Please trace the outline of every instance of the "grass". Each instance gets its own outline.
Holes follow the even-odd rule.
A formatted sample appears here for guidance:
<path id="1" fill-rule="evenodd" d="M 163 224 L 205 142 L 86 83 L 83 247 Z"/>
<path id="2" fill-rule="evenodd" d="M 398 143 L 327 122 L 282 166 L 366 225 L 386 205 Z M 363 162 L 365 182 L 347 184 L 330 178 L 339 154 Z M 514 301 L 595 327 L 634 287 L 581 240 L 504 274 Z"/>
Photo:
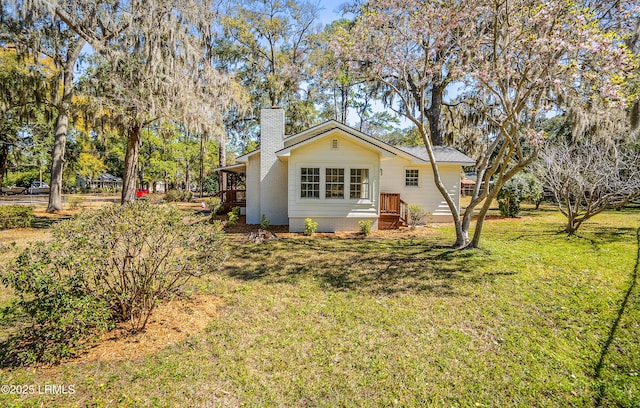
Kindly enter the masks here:
<path id="1" fill-rule="evenodd" d="M 640 331 L 640 297 L 633 272 L 637 267 L 640 210 L 609 211 L 583 226 L 579 236 L 568 237 L 560 232 L 564 219 L 553 210 L 525 211 L 522 219 L 492 220 L 486 224 L 481 249 L 455 252 L 441 245 L 452 242 L 453 230 L 446 226 L 423 238 L 387 239 L 319 239 L 295 236 L 259 245 L 233 241 L 233 255 L 220 275 L 196 283 L 199 291 L 217 295 L 225 301 L 219 317 L 206 330 L 183 343 L 137 361 L 91 363 L 71 362 L 51 369 L 16 369 L 0 371 L 1 384 L 74 384 L 74 395 L 0 396 L 0 406 L 78 405 L 99 406 L 506 406 L 640 406 L 640 347 L 636 344 Z"/>

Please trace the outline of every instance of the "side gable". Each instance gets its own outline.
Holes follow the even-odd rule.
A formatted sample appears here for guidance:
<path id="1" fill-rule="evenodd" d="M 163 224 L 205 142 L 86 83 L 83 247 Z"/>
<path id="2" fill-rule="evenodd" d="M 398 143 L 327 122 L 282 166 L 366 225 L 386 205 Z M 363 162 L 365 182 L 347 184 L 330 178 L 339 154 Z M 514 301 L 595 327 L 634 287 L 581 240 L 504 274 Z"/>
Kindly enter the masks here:
<path id="1" fill-rule="evenodd" d="M 364 135 L 360 135 L 345 131 L 339 127 L 331 127 L 327 126 L 322 128 L 320 131 L 305 135 L 305 137 L 288 138 L 285 142 L 285 148 L 275 152 L 281 159 L 289 157 L 292 151 L 317 142 L 323 139 L 327 139 L 329 144 L 333 140 L 344 139 L 363 147 L 365 149 L 378 152 L 383 157 L 395 157 L 398 155 L 386 146 L 382 146 L 377 143 L 372 143 L 371 138 Z"/>

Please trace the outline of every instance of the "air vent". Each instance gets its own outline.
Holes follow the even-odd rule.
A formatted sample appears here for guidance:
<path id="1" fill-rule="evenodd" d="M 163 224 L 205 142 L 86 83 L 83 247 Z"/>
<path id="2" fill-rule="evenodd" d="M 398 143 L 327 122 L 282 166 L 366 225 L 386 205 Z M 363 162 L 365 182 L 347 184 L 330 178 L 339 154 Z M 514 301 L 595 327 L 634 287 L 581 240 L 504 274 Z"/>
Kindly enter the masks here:
<path id="1" fill-rule="evenodd" d="M 338 139 L 333 139 L 331 142 L 331 148 L 334 149 L 338 149 Z"/>

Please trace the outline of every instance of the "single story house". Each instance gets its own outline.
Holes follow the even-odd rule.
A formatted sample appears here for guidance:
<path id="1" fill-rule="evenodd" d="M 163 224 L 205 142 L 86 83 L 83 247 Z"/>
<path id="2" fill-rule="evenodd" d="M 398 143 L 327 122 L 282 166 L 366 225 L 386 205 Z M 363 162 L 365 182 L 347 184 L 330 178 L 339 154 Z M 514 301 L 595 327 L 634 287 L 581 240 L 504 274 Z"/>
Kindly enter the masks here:
<path id="1" fill-rule="evenodd" d="M 122 189 L 123 183 L 122 178 L 113 175 L 109 173 L 101 173 L 97 178 L 93 179 L 89 178 L 85 178 L 78 174 L 76 174 L 76 186 L 83 188 L 89 188 L 93 189 L 97 188 L 104 189 L 108 188 L 113 189 Z"/>
<path id="2" fill-rule="evenodd" d="M 452 221 L 452 214 L 434 183 L 431 165 L 424 147 L 408 147 L 392 146 L 336 121 L 329 121 L 288 137 L 284 135 L 285 116 L 282 108 L 268 108 L 261 111 L 261 145 L 259 149 L 237 158 L 235 164 L 216 169 L 222 171 L 246 174 L 245 214 L 247 224 L 259 224 L 263 213 L 272 225 L 288 225 L 291 232 L 304 232 L 306 217 L 317 221 L 319 232 L 358 231 L 360 220 L 372 220 L 372 229 L 396 228 L 407 222 L 407 204 L 417 204 L 429 213 L 433 222 Z M 442 179 L 454 202 L 459 203 L 462 166 L 475 165 L 475 161 L 454 148 L 438 146 L 434 148 Z"/>

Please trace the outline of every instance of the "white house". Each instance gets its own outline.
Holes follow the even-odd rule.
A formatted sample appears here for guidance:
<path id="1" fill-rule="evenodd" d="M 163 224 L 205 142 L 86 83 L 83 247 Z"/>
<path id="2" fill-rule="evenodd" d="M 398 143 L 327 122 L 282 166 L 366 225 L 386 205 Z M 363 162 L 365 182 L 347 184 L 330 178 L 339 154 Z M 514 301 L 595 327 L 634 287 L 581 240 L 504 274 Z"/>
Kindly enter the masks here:
<path id="1" fill-rule="evenodd" d="M 453 220 L 449 208 L 434 184 L 431 166 L 424 147 L 398 147 L 387 144 L 336 121 L 329 121 L 292 136 L 284 137 L 285 116 L 282 108 L 269 108 L 261 111 L 261 144 L 260 149 L 237 158 L 235 164 L 217 170 L 246 174 L 246 223 L 259 224 L 263 213 L 272 225 L 288 225 L 291 232 L 304 232 L 304 219 L 311 218 L 318 223 L 318 231 L 327 232 L 359 230 L 358 220 L 372 220 L 372 229 L 395 228 L 406 220 L 406 204 L 417 204 L 430 214 L 433 222 L 444 222 Z M 475 161 L 455 149 L 447 147 L 435 147 L 435 153 L 443 181 L 455 203 L 459 203 L 462 166 L 474 165 Z"/>

